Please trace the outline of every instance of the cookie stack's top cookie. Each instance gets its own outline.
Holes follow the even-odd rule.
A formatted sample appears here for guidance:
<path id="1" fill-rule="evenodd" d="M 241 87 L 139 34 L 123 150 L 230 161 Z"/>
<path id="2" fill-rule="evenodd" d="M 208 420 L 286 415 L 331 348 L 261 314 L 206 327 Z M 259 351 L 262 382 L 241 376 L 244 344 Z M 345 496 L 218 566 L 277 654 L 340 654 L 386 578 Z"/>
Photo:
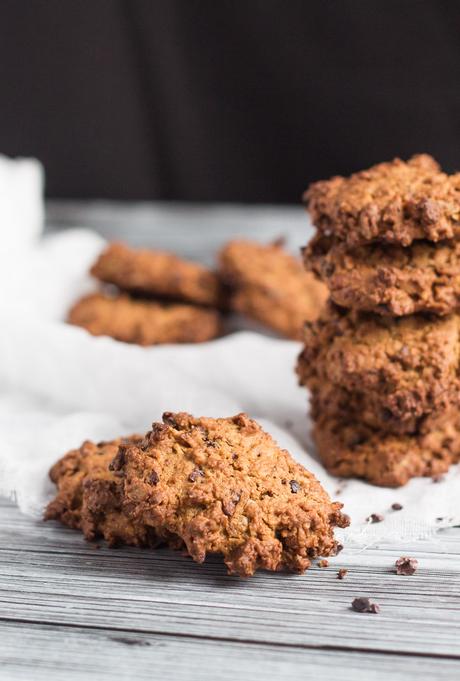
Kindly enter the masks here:
<path id="1" fill-rule="evenodd" d="M 460 439 L 452 436 L 452 423 L 459 421 L 460 385 L 460 174 L 447 176 L 430 156 L 420 154 L 405 162 L 398 159 L 378 165 L 347 178 L 337 177 L 313 184 L 303 196 L 319 233 L 304 250 L 304 264 L 328 285 L 332 302 L 317 323 L 305 325 L 305 347 L 297 363 L 300 382 L 311 389 L 316 442 L 329 469 L 339 474 L 365 477 L 380 484 L 402 484 L 415 475 L 431 475 L 445 469 L 460 453 Z M 430 438 L 430 428 L 438 434 Z"/>

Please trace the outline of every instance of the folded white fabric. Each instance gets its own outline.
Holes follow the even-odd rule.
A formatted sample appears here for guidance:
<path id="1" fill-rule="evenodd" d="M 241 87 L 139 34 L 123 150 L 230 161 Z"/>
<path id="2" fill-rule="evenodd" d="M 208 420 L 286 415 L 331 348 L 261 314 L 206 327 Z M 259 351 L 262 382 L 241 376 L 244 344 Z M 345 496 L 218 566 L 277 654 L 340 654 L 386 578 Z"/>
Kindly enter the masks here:
<path id="1" fill-rule="evenodd" d="M 76 298 L 94 286 L 86 272 L 104 243 L 100 237 L 86 230 L 74 230 L 45 238 L 37 245 L 21 255 L 25 262 L 8 275 L 0 274 L 0 493 L 16 498 L 22 511 L 38 515 L 53 491 L 46 475 L 52 463 L 69 449 L 80 445 L 85 438 L 104 439 L 132 432 L 145 432 L 153 420 L 160 419 L 162 412 L 185 410 L 197 415 L 226 416 L 245 411 L 258 420 L 297 459 L 318 477 L 332 496 L 342 501 L 352 520 L 352 526 L 344 532 L 346 541 L 361 546 L 377 541 L 405 541 L 429 536 L 439 528 L 460 523 L 460 469 L 455 466 L 441 484 L 435 484 L 429 479 L 412 480 L 406 487 L 395 490 L 374 487 L 356 480 L 344 482 L 330 477 L 317 460 L 310 441 L 305 391 L 297 386 L 294 367 L 300 344 L 246 331 L 237 333 L 206 344 L 144 348 L 122 344 L 109 338 L 93 338 L 85 330 L 64 324 L 66 310 Z M 372 513 L 382 514 L 385 520 L 377 524 L 368 524 L 365 518 Z M 390 510 L 393 502 L 401 503 L 404 509 L 397 512 Z"/>
<path id="2" fill-rule="evenodd" d="M 42 232 L 44 219 L 43 200 L 43 169 L 40 163 L 34 159 L 12 159 L 0 154 L 0 254 L 15 251 L 31 245 Z"/>

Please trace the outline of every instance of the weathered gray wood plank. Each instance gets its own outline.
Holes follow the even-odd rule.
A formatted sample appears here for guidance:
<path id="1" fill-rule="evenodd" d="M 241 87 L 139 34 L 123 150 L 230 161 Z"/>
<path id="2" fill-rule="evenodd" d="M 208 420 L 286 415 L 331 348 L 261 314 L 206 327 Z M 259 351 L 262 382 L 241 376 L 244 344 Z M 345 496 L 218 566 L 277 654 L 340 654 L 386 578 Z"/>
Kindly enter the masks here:
<path id="1" fill-rule="evenodd" d="M 212 264 L 218 250 L 226 240 L 241 237 L 245 237 L 267 242 L 281 236 L 287 238 L 289 248 L 296 249 L 303 246 L 312 235 L 313 231 L 304 209 L 300 206 L 251 206 L 148 202 L 131 203 L 94 201 L 86 202 L 54 201 L 47 202 L 47 231 L 52 232 L 63 228 L 89 227 L 108 239 L 121 239 L 135 246 L 148 246 L 175 251 L 181 255 Z"/>
<path id="2" fill-rule="evenodd" d="M 137 633 L 120 633 L 100 630 L 0 622 L 0 662 L 2 666 L 2 678 L 11 681 L 48 681 L 51 677 L 73 681 L 93 679 L 130 680 L 173 679 L 177 681 L 226 681 L 260 679 L 267 681 L 292 680 L 311 678 L 335 678 L 344 681 L 386 681 L 389 677 L 394 681 L 405 681 L 418 678 L 455 679 L 459 672 L 459 663 L 455 660 L 425 657 L 405 657 L 396 655 L 370 654 L 365 652 L 325 651 L 291 647 L 255 645 L 226 641 L 215 641 Z"/>
<path id="3" fill-rule="evenodd" d="M 176 553 L 162 550 L 154 552 L 129 549 L 95 549 L 83 542 L 79 534 L 56 525 L 34 522 L 20 515 L 15 509 L 4 507 L 0 512 L 2 519 L 0 537 L 0 617 L 13 621 L 37 622 L 85 627 L 111 627 L 115 630 L 228 639 L 275 645 L 281 644 L 317 648 L 360 650 L 453 656 L 459 656 L 460 616 L 460 562 L 455 553 L 450 553 L 449 541 L 438 546 L 430 545 L 430 550 L 411 550 L 411 554 L 420 560 L 420 569 L 414 577 L 396 576 L 392 571 L 393 562 L 402 552 L 394 547 L 361 552 L 344 550 L 327 569 L 314 568 L 302 577 L 261 574 L 250 580 L 228 577 L 219 561 L 215 559 L 200 567 Z M 368 595 L 381 604 L 382 612 L 377 616 L 357 614 L 350 610 L 351 599 L 359 595 Z M 337 567 L 348 567 L 349 573 L 343 582 L 336 579 Z M 458 547 L 457 531 L 446 532 L 454 550 Z"/>

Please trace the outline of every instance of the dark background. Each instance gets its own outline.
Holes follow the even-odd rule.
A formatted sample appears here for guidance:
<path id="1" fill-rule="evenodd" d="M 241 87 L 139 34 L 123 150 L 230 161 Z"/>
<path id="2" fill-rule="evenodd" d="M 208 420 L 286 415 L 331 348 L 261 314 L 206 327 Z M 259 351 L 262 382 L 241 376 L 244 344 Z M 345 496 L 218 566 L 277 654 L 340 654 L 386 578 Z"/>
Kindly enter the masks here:
<path id="1" fill-rule="evenodd" d="M 34 155 L 43 161 L 47 174 L 47 195 L 54 197 L 296 202 L 309 181 L 336 174 L 346 174 L 378 161 L 422 151 L 433 153 L 448 170 L 460 169 L 460 3 L 456 0 L 163 0 L 1 0 L 0 13 L 0 151 L 9 155 Z"/>

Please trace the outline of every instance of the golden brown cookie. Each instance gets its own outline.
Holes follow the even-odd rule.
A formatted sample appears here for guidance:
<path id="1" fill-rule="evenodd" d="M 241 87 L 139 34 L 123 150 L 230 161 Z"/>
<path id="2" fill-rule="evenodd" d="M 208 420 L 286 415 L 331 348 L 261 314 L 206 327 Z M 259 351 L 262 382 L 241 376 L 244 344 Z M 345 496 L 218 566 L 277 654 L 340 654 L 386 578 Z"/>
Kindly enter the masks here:
<path id="1" fill-rule="evenodd" d="M 112 243 L 105 249 L 91 269 L 91 274 L 102 282 L 115 285 L 121 290 L 137 294 L 193 303 L 199 305 L 219 307 L 222 302 L 222 292 L 219 280 L 216 274 L 200 264 L 183 260 L 173 254 L 161 251 L 133 249 L 121 243 Z"/>
<path id="2" fill-rule="evenodd" d="M 298 373 L 301 384 L 315 390 L 328 383 L 356 394 L 366 401 L 366 413 L 372 413 L 375 423 L 381 423 L 383 428 L 393 420 L 410 421 L 458 404 L 460 395 L 459 364 L 460 337 L 460 315 L 454 314 L 441 318 L 433 318 L 417 315 L 393 319 L 368 313 L 349 311 L 331 305 L 317 322 L 305 326 L 305 346 L 298 363 Z"/>
<path id="3" fill-rule="evenodd" d="M 359 421 L 370 427 L 389 434 L 411 434 L 417 432 L 425 421 L 439 413 L 435 411 L 429 416 L 398 418 L 392 418 L 390 412 L 376 412 L 375 406 L 366 393 L 348 390 L 326 382 L 318 382 L 318 386 L 314 387 L 310 394 L 310 415 L 315 420 L 319 419 L 325 413 L 345 422 L 354 421 Z"/>
<path id="4" fill-rule="evenodd" d="M 337 546 L 332 533 L 335 526 L 345 527 L 349 519 L 340 512 L 341 504 L 332 502 L 315 477 L 292 459 L 257 423 L 243 414 L 230 418 L 196 418 L 184 413 L 165 413 L 162 423 L 155 423 L 143 442 L 122 449 L 112 464 L 112 468 L 124 475 L 125 506 L 129 509 L 134 522 L 177 535 L 183 540 L 190 555 L 196 562 L 203 562 L 207 554 L 221 554 L 230 572 L 249 577 L 258 569 L 304 571 L 314 556 L 335 554 Z"/>
<path id="5" fill-rule="evenodd" d="M 379 164 L 345 178 L 339 176 L 312 184 L 303 197 L 314 224 L 323 235 L 332 235 L 352 246 L 376 240 L 408 246 L 414 239 L 426 239 L 434 242 L 453 237 L 460 234 L 460 173 L 449 176 L 442 172 L 433 158 L 425 154 L 414 156 L 406 162 L 399 159 Z"/>
<path id="6" fill-rule="evenodd" d="M 123 510 L 123 480 L 118 474 L 109 470 L 109 465 L 119 450 L 119 445 L 136 444 L 143 440 L 139 435 L 96 444 L 87 441 L 78 449 L 70 451 L 51 468 L 50 477 L 57 487 L 57 494 L 54 500 L 50 502 L 45 512 L 45 520 L 57 520 L 72 528 L 81 530 L 88 541 L 103 537 L 111 545 L 119 543 L 141 546 L 152 546 L 158 543 L 157 535 L 153 530 L 131 520 Z"/>
<path id="7" fill-rule="evenodd" d="M 361 478 L 380 486 L 396 487 L 406 484 L 412 477 L 427 476 L 435 476 L 445 473 L 451 465 L 460 461 L 460 410 L 454 409 L 446 412 L 435 419 L 428 419 L 419 432 L 412 435 L 394 435 L 367 427 L 360 421 L 333 417 L 326 413 L 322 414 L 314 424 L 313 435 L 320 456 L 328 471 L 335 476 Z"/>
<path id="8" fill-rule="evenodd" d="M 166 304 L 149 301 L 133 299 L 126 295 L 110 296 L 99 292 L 84 297 L 75 304 L 70 311 L 68 321 L 72 324 L 83 327 L 95 336 L 109 336 L 117 340 L 144 346 L 169 343 L 196 343 L 211 340 L 221 333 L 220 315 L 217 311 L 184 304 Z"/>
<path id="9" fill-rule="evenodd" d="M 443 241 L 436 244 L 428 241 L 418 241 L 407 247 L 376 243 L 349 249 L 332 237 L 318 236 L 311 241 L 304 251 L 304 260 L 306 267 L 316 273 L 329 288 L 331 299 L 339 306 L 391 316 L 400 316 L 423 312 L 445 315 L 457 310 L 460 306 L 460 240 Z"/>
<path id="10" fill-rule="evenodd" d="M 220 270 L 222 278 L 231 290 L 230 305 L 233 309 L 248 316 L 290 338 L 299 339 L 304 321 L 316 319 L 328 296 L 326 287 L 311 274 L 305 271 L 300 260 L 287 253 L 279 243 L 264 245 L 244 240 L 238 240 L 227 243 L 220 253 Z"/>

